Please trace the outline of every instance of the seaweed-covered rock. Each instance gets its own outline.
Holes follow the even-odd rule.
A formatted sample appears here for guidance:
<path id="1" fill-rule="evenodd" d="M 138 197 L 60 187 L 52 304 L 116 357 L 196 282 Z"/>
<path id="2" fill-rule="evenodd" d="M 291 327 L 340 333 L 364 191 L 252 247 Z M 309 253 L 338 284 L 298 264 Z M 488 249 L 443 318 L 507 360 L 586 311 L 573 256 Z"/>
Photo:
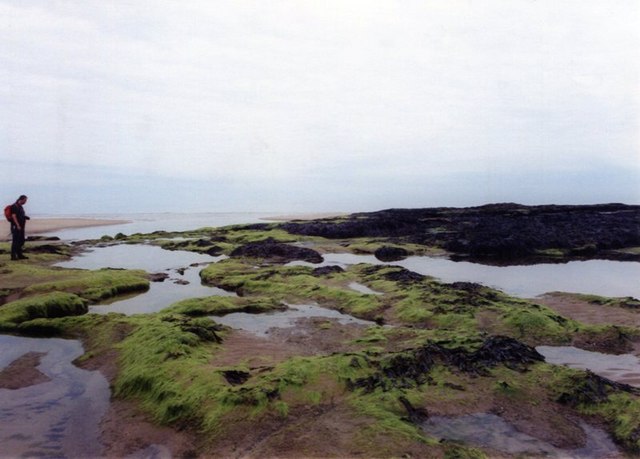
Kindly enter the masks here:
<path id="1" fill-rule="evenodd" d="M 575 407 L 582 404 L 596 404 L 606 401 L 610 394 L 621 391 L 640 395 L 640 389 L 626 384 L 613 381 L 595 374 L 587 370 L 584 375 L 575 375 L 573 378 L 573 383 L 569 389 L 561 393 L 557 399 L 560 403 Z"/>
<path id="2" fill-rule="evenodd" d="M 580 206 L 558 205 L 527 206 L 511 203 L 465 208 L 389 209 L 376 212 L 353 214 L 346 218 L 283 223 L 279 226 L 290 233 L 336 239 L 365 237 L 386 238 L 423 245 L 440 247 L 456 254 L 479 259 L 498 259 L 502 262 L 519 260 L 525 257 L 539 257 L 544 250 L 559 250 L 573 258 L 596 257 L 636 260 L 640 259 L 640 255 L 620 252 L 616 249 L 640 246 L 640 206 L 617 204 L 586 205 Z"/>
<path id="3" fill-rule="evenodd" d="M 312 275 L 318 277 L 320 277 L 330 275 L 336 273 L 341 273 L 345 270 L 341 267 L 336 265 L 332 265 L 330 266 L 325 266 L 317 268 L 316 268 L 312 271 Z"/>
<path id="4" fill-rule="evenodd" d="M 390 262 L 402 260 L 406 258 L 410 254 L 406 249 L 399 247 L 384 246 L 379 248 L 374 252 L 374 256 L 378 259 L 385 262 Z"/>
<path id="5" fill-rule="evenodd" d="M 60 244 L 39 244 L 35 245 L 29 247 L 29 252 L 34 253 L 60 254 L 68 254 L 68 247 L 64 245 Z"/>
<path id="6" fill-rule="evenodd" d="M 222 247 L 215 245 L 206 250 L 205 253 L 212 256 L 219 256 L 223 253 L 224 249 Z"/>
<path id="7" fill-rule="evenodd" d="M 351 390 L 362 388 L 367 393 L 379 388 L 386 392 L 392 388 L 405 388 L 426 383 L 430 379 L 428 374 L 436 363 L 441 363 L 455 368 L 463 372 L 481 376 L 488 375 L 488 369 L 501 364 L 517 371 L 524 371 L 529 364 L 544 361 L 544 357 L 533 348 L 512 338 L 503 336 L 491 336 L 485 340 L 477 350 L 471 351 L 461 348 L 450 349 L 436 343 L 428 344 L 419 348 L 391 355 L 372 365 L 380 370 L 366 377 L 348 381 L 347 385 Z"/>
<path id="8" fill-rule="evenodd" d="M 314 250 L 308 248 L 295 246 L 275 241 L 272 237 L 265 240 L 246 244 L 237 248 L 231 252 L 230 256 L 233 258 L 240 257 L 261 258 L 271 262 L 280 263 L 286 263 L 296 260 L 300 260 L 315 263 L 321 263 L 323 260 L 322 256 Z"/>
<path id="9" fill-rule="evenodd" d="M 412 405 L 406 397 L 400 396 L 398 399 L 407 411 L 408 416 L 407 419 L 411 422 L 415 424 L 419 424 L 425 421 L 429 416 L 428 412 L 423 408 L 417 408 Z"/>
<path id="10" fill-rule="evenodd" d="M 227 370 L 221 372 L 229 384 L 234 385 L 240 385 L 245 383 L 250 377 L 250 373 L 244 371 L 236 370 Z"/>
<path id="11" fill-rule="evenodd" d="M 401 284 L 411 284 L 421 282 L 427 277 L 423 275 L 409 270 L 405 268 L 398 268 L 398 269 L 385 273 L 384 277 L 388 280 L 400 283 Z"/>

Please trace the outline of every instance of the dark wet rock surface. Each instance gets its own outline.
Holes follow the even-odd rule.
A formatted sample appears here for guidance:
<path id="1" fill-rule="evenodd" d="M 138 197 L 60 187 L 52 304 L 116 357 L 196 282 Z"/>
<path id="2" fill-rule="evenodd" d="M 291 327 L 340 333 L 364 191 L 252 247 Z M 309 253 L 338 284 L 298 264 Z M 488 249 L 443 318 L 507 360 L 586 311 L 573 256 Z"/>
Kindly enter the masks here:
<path id="1" fill-rule="evenodd" d="M 241 246 L 232 251 L 230 255 L 232 258 L 238 257 L 261 258 L 271 262 L 280 263 L 286 263 L 298 260 L 314 263 L 321 263 L 323 260 L 322 256 L 315 250 L 303 247 L 299 247 L 275 241 L 273 238 L 268 238 L 262 241 L 249 243 Z"/>
<path id="2" fill-rule="evenodd" d="M 423 282 L 426 276 L 401 267 L 394 267 L 394 269 L 384 273 L 384 279 L 396 282 L 401 285 L 408 285 Z M 374 274 L 386 267 L 373 266 L 364 270 L 364 274 Z"/>
<path id="3" fill-rule="evenodd" d="M 36 245 L 29 246 L 28 251 L 31 253 L 38 253 L 59 254 L 66 254 L 68 251 L 66 245 L 58 244 L 40 244 Z"/>
<path id="4" fill-rule="evenodd" d="M 245 383 L 252 375 L 248 372 L 237 370 L 228 370 L 226 371 L 222 371 L 223 375 L 229 384 L 234 385 L 240 385 Z"/>
<path id="5" fill-rule="evenodd" d="M 640 245 L 640 207 L 621 204 L 610 204 L 579 206 L 559 205 L 527 206 L 508 203 L 465 208 L 391 209 L 368 213 L 353 214 L 346 218 L 283 223 L 280 227 L 290 233 L 336 239 L 361 237 L 394 238 L 407 242 L 443 248 L 453 253 L 479 259 L 511 260 L 540 256 L 539 250 L 562 249 L 567 257 L 577 258 L 586 257 L 638 260 L 640 255 L 618 253 L 614 250 Z"/>
<path id="6" fill-rule="evenodd" d="M 343 271 L 345 270 L 341 267 L 336 265 L 332 265 L 328 266 L 324 266 L 319 268 L 315 268 L 312 272 L 312 275 L 318 277 L 324 276 L 328 276 L 332 274 L 345 272 Z"/>
<path id="7" fill-rule="evenodd" d="M 378 249 L 374 252 L 375 257 L 380 260 L 386 262 L 398 261 L 404 259 L 409 256 L 409 252 L 405 248 L 384 246 Z"/>
<path id="8" fill-rule="evenodd" d="M 393 388 L 406 388 L 430 382 L 428 372 L 438 363 L 453 367 L 460 371 L 474 375 L 483 376 L 489 376 L 488 369 L 500 364 L 517 371 L 525 371 L 529 364 L 544 361 L 544 357 L 533 348 L 512 338 L 503 336 L 491 336 L 485 340 L 477 350 L 471 351 L 461 348 L 450 349 L 440 344 L 428 344 L 419 348 L 394 354 L 377 362 L 373 361 L 369 364 L 379 370 L 369 377 L 348 381 L 348 385 L 353 390 L 361 388 L 366 392 L 370 392 L 378 388 L 389 390 Z"/>
<path id="9" fill-rule="evenodd" d="M 151 282 L 163 282 L 170 277 L 168 273 L 153 273 L 148 275 L 148 277 Z"/>

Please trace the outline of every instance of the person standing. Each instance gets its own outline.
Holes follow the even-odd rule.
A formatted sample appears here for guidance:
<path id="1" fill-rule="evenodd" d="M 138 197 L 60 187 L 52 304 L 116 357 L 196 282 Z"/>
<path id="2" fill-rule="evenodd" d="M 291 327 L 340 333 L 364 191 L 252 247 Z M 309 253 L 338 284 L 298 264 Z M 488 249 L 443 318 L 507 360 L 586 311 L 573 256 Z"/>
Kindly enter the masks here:
<path id="1" fill-rule="evenodd" d="M 25 259 L 29 258 L 23 255 L 23 248 L 25 241 L 25 230 L 26 220 L 30 219 L 25 213 L 23 206 L 25 205 L 28 199 L 26 195 L 21 195 L 11 207 L 11 231 L 12 235 L 11 258 L 13 260 Z"/>

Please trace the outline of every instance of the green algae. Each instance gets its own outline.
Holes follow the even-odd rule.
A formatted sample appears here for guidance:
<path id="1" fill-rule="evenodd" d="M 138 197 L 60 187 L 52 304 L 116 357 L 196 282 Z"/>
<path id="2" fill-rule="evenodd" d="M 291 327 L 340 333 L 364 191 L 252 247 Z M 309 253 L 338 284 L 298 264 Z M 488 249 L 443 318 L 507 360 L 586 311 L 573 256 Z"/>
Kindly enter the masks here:
<path id="1" fill-rule="evenodd" d="M 584 415 L 595 416 L 603 421 L 616 442 L 630 452 L 636 453 L 640 452 L 640 390 L 612 382 L 587 371 L 576 370 L 562 367 L 554 367 L 554 371 L 549 373 L 546 382 L 551 392 L 556 398 L 561 403 L 571 406 Z"/>
<path id="2" fill-rule="evenodd" d="M 70 269 L 48 266 L 52 262 L 68 258 L 60 254 L 30 254 L 29 260 L 0 264 L 0 279 L 6 293 L 3 295 L 5 303 L 0 308 L 0 326 L 2 330 L 27 334 L 56 335 L 64 332 L 56 322 L 48 319 L 72 315 L 85 314 L 88 310 L 88 305 L 126 293 L 145 291 L 150 287 L 144 271 L 114 270 L 107 269 L 94 271 Z"/>
<path id="3" fill-rule="evenodd" d="M 245 296 L 252 295 L 265 296 L 282 301 L 294 302 L 307 301 L 311 300 L 363 319 L 372 319 L 381 311 L 383 306 L 380 299 L 371 295 L 362 294 L 343 287 L 336 286 L 319 277 L 312 275 L 312 268 L 304 266 L 293 266 L 275 267 L 271 266 L 257 267 L 243 260 L 228 259 L 208 266 L 201 271 L 200 275 L 203 282 L 224 289 L 238 292 Z"/>
<path id="4" fill-rule="evenodd" d="M 304 238 L 292 235 L 283 230 L 276 228 L 276 225 L 268 224 L 259 224 L 259 229 L 254 229 L 250 226 L 234 225 L 218 228 L 203 228 L 193 231 L 166 233 L 162 232 L 143 235 L 139 234 L 130 236 L 126 240 L 130 242 L 138 242 L 149 241 L 153 244 L 168 250 L 182 250 L 219 255 L 223 254 L 228 255 L 235 249 L 245 244 L 265 240 L 270 238 L 277 242 L 286 243 L 298 242 Z M 305 240 L 319 240 L 319 238 L 305 238 Z"/>
<path id="5" fill-rule="evenodd" d="M 200 298 L 192 298 L 180 301 L 163 310 L 163 313 L 177 313 L 192 316 L 215 315 L 220 316 L 231 313 L 239 312 L 252 313 L 256 314 L 286 309 L 286 306 L 279 301 L 269 297 L 256 297 L 246 298 L 215 296 Z"/>
<path id="6" fill-rule="evenodd" d="M 72 293 L 60 292 L 51 292 L 41 295 L 20 299 L 4 305 L 0 310 L 0 329 L 4 331 L 16 331 L 20 324 L 36 319 L 61 317 L 69 315 L 77 315 L 84 314 L 88 311 L 87 301 Z"/>
<path id="7" fill-rule="evenodd" d="M 59 279 L 55 281 L 37 283 L 24 289 L 25 294 L 34 294 L 55 291 L 64 291 L 73 292 L 91 302 L 96 302 L 125 294 L 149 290 L 149 282 L 144 271 L 136 270 L 119 270 L 106 268 L 92 271 L 84 270 L 63 270 Z"/>
<path id="8" fill-rule="evenodd" d="M 160 423 L 170 423 L 180 419 L 187 421 L 196 417 L 208 394 L 217 391 L 222 381 L 222 377 L 207 371 L 203 368 L 210 354 L 208 347 L 218 345 L 199 336 L 190 326 L 203 326 L 186 319 L 179 321 L 166 318 L 135 318 L 136 328 L 118 345 L 121 370 L 114 386 L 114 393 L 121 397 L 136 397 L 154 416 Z M 213 322 L 209 320 L 209 326 L 215 328 Z M 186 390 L 187 385 L 191 386 Z"/>
<path id="9" fill-rule="evenodd" d="M 326 277 L 313 276 L 313 269 L 305 266 L 257 266 L 242 259 L 228 259 L 208 266 L 200 272 L 204 283 L 239 293 L 246 297 L 255 296 L 264 296 L 281 301 L 296 302 L 312 300 L 322 305 L 365 319 L 426 328 L 455 331 L 466 334 L 479 328 L 480 315 L 491 313 L 493 322 L 482 326 L 485 331 L 513 336 L 530 344 L 565 344 L 581 333 L 592 332 L 593 328 L 558 315 L 549 308 L 524 300 L 516 299 L 495 290 L 475 284 L 463 283 L 445 284 L 428 277 L 410 277 L 410 282 L 403 278 L 407 270 L 396 267 L 361 265 L 350 267 L 344 272 Z M 379 296 L 363 294 L 351 290 L 344 285 L 351 281 L 358 281 L 384 294 Z"/>
<path id="10" fill-rule="evenodd" d="M 243 297 L 212 297 L 188 299 L 175 304 L 160 313 L 127 317 L 115 314 L 79 316 L 58 318 L 41 304 L 34 315 L 23 315 L 26 303 L 12 302 L 0 308 L 0 324 L 9 324 L 13 331 L 30 332 L 43 331 L 68 336 L 84 336 L 90 346 L 81 360 L 89 361 L 98 354 L 115 350 L 119 353 L 118 374 L 113 384 L 115 396 L 139 401 L 158 423 L 190 428 L 214 441 L 224 435 L 228 425 L 238 422 L 248 426 L 275 417 L 286 420 L 308 406 L 323 407 L 342 402 L 368 422 L 352 439 L 366 454 L 391 457 L 417 444 L 448 457 L 485 457 L 481 450 L 449 442 L 439 443 L 425 435 L 408 417 L 399 397 L 404 397 L 414 406 L 427 408 L 445 403 L 463 410 L 485 397 L 520 404 L 527 410 L 535 410 L 572 381 L 569 375 L 577 374 L 545 364 L 534 364 L 525 373 L 499 366 L 480 377 L 471 377 L 448 365 L 437 364 L 421 379 L 388 383 L 369 392 L 351 389 L 349 382 L 390 371 L 399 354 L 390 347 L 406 353 L 426 343 L 436 343 L 450 349 L 477 350 L 487 333 L 510 335 L 530 344 L 564 344 L 580 334 L 596 339 L 611 331 L 606 327 L 588 327 L 555 314 L 552 310 L 484 287 L 441 283 L 427 277 L 403 277 L 400 268 L 358 265 L 328 276 L 314 276 L 312 267 L 256 265 L 255 260 L 229 259 L 206 267 L 200 275 L 206 283 L 237 292 Z M 395 327 L 369 327 L 363 335 L 352 342 L 361 350 L 327 356 L 290 358 L 272 367 L 253 369 L 243 364 L 216 367 L 210 362 L 224 347 L 225 329 L 206 317 L 236 312 L 263 313 L 281 308 L 284 302 L 311 301 L 364 318 L 378 318 Z M 31 296 L 17 301 L 50 299 L 55 304 L 96 301 L 106 296 L 123 292 L 112 286 L 142 283 L 144 272 L 123 272 L 116 282 L 113 272 L 90 272 L 26 265 L 1 277 L 12 281 L 8 289 L 18 288 Z M 611 393 L 604 401 L 579 405 L 578 412 L 603 418 L 621 443 L 633 451 L 638 430 L 638 396 L 625 393 Z M 227 229 L 224 235 L 217 230 L 199 230 L 188 250 L 199 251 L 218 245 L 226 252 L 243 243 L 270 237 L 291 243 L 293 236 L 267 231 Z M 347 286 L 348 282 L 359 282 L 384 294 L 376 296 L 353 292 Z M 224 375 L 236 371 L 248 374 L 245 382 L 231 383 Z M 496 323 L 480 325 L 482 313 L 490 313 Z M 156 243 L 170 247 L 175 241 L 162 241 L 159 234 Z M 144 240 L 144 236 L 120 237 L 131 241 Z M 65 296 L 54 298 L 56 289 L 66 290 Z M 72 312 L 62 307 L 62 316 Z"/>

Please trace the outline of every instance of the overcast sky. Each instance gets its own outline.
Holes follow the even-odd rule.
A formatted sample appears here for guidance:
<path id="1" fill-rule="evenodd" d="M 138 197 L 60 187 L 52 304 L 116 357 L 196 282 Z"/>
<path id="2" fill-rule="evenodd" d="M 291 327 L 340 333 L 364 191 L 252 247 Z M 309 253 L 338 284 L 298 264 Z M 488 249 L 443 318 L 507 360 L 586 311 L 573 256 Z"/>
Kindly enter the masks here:
<path id="1" fill-rule="evenodd" d="M 31 212 L 52 213 L 136 211 L 357 211 L 392 207 L 463 206 L 495 202 L 518 202 L 527 204 L 619 202 L 640 203 L 640 3 L 636 0 L 438 0 L 208 1 L 0 0 L 0 166 L 4 201 L 12 202 L 21 192 L 29 195 Z"/>

